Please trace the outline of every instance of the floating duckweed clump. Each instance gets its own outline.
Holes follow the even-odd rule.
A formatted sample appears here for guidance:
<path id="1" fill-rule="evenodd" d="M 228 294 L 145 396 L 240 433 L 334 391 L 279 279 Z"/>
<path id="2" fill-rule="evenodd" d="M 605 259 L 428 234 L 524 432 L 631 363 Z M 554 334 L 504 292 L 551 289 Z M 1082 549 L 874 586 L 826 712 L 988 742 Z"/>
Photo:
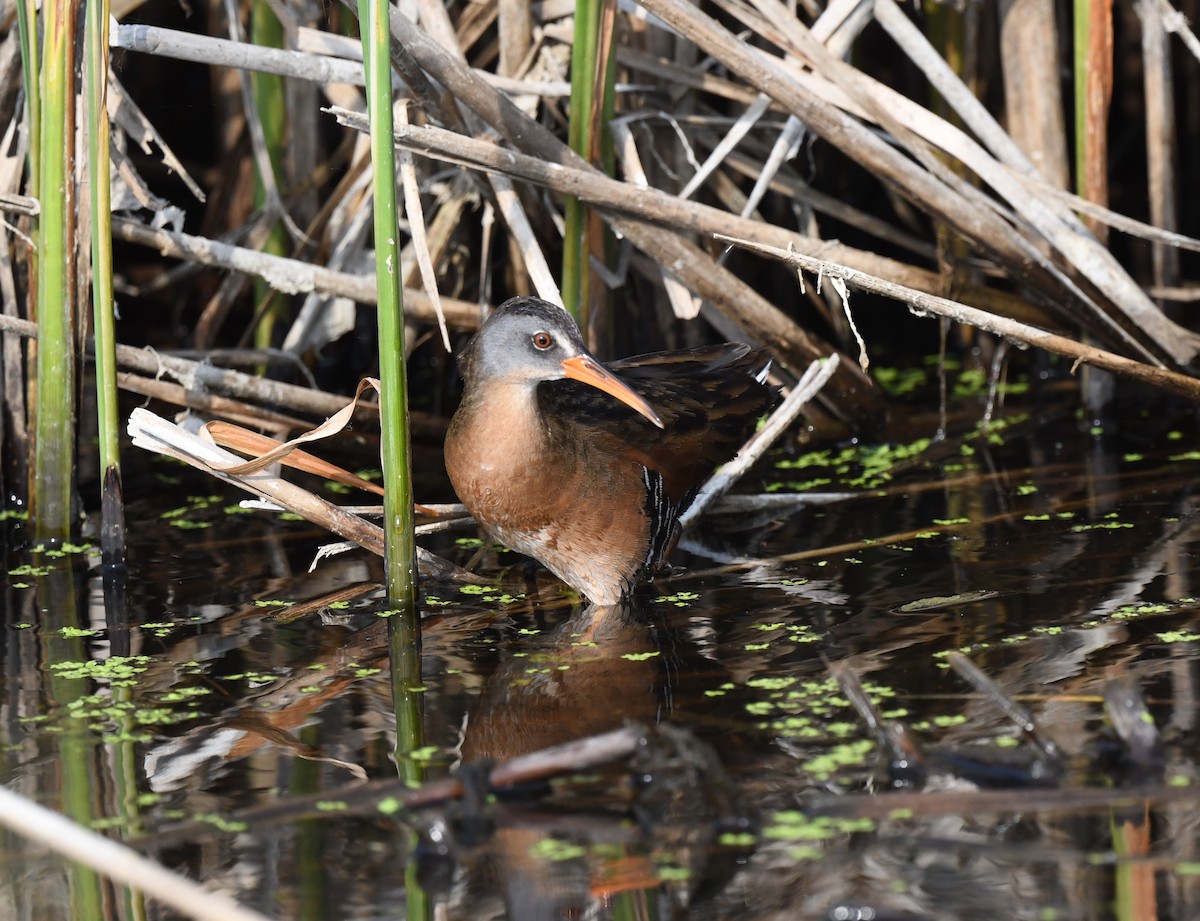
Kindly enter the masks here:
<path id="1" fill-rule="evenodd" d="M 187 497 L 186 504 L 166 511 L 160 514 L 160 518 L 168 522 L 171 526 L 183 529 L 201 529 L 211 527 L 213 522 L 207 519 L 203 519 L 196 517 L 218 508 L 223 508 L 224 498 L 216 495 Z"/>
<path id="2" fill-rule="evenodd" d="M 656 867 L 656 874 L 659 879 L 664 882 L 686 882 L 691 878 L 692 872 L 688 868 L 671 865 L 663 865 Z"/>
<path id="3" fill-rule="evenodd" d="M 87 694 L 67 703 L 65 711 L 70 720 L 86 724 L 86 728 L 98 734 L 102 742 L 109 744 L 120 742 L 148 742 L 154 738 L 154 729 L 200 717 L 199 710 L 191 706 L 177 706 L 208 693 L 207 689 L 195 688 L 196 693 L 188 695 L 173 693 L 160 696 L 158 700 L 140 704 L 127 700 L 116 700 L 106 694 Z M 133 680 L 113 681 L 114 686 L 128 686 L 134 684 Z M 63 726 L 51 726 L 48 731 L 61 730 Z M 64 669 L 64 674 L 74 676 Z"/>
<path id="4" fill-rule="evenodd" d="M 856 833 L 866 833 L 876 830 L 875 820 L 868 818 L 846 818 L 819 816 L 811 817 L 797 810 L 782 810 L 773 814 L 762 832 L 764 838 L 783 841 L 827 841 Z"/>
<path id="5" fill-rule="evenodd" d="M 49 546 L 45 544 L 39 544 L 31 548 L 31 553 L 51 559 L 61 559 L 73 556 L 85 554 L 93 550 L 94 546 L 87 543 L 77 544 L 68 541 L 56 546 Z"/>
<path id="6" fill-rule="evenodd" d="M 580 859 L 587 855 L 587 850 L 584 846 L 554 838 L 548 837 L 535 842 L 529 849 L 530 858 L 550 862 L 561 862 Z"/>
<path id="7" fill-rule="evenodd" d="M 1190 643 L 1200 641 L 1200 633 L 1184 631 L 1168 631 L 1157 634 L 1158 639 L 1165 643 L 1171 644 L 1182 643 Z"/>
<path id="8" fill-rule="evenodd" d="M 146 671 L 153 659 L 149 656 L 139 655 L 137 656 L 112 656 L 103 660 L 88 660 L 80 662 L 69 662 L 52 663 L 50 667 L 58 677 L 66 679 L 88 679 L 106 682 L 114 687 L 133 687 L 136 683 L 136 677 Z"/>
<path id="9" fill-rule="evenodd" d="M 875 747 L 833 678 L 806 679 L 793 675 L 756 675 L 739 685 L 729 681 L 704 692 L 707 697 L 728 699 L 739 707 L 741 712 L 752 719 L 754 728 L 790 742 L 798 748 L 805 745 L 802 767 L 817 783 L 835 780 L 849 770 L 859 773 Z M 867 682 L 863 689 L 882 710 L 891 706 L 888 718 L 898 718 L 906 715 L 903 709 L 892 706 L 896 692 L 891 688 Z M 778 627 L 774 622 L 762 625 L 768 629 Z"/>
<path id="10" fill-rule="evenodd" d="M 656 651 L 650 651 L 639 653 L 629 653 L 623 654 L 619 657 L 629 661 L 638 662 L 645 661 L 660 656 L 662 652 Z"/>
<path id="11" fill-rule="evenodd" d="M 896 468 L 917 458 L 926 451 L 932 442 L 929 438 L 922 438 L 906 445 L 887 444 L 877 445 L 849 445 L 837 451 L 827 450 L 809 452 L 797 458 L 777 460 L 774 467 L 779 470 L 827 469 L 831 475 L 800 481 L 779 482 L 768 485 L 768 492 L 783 489 L 801 491 L 835 483 L 844 488 L 855 489 L 876 488 L 890 481 Z"/>
<path id="12" fill-rule="evenodd" d="M 671 604 L 678 607 L 687 607 L 691 602 L 699 599 L 700 595 L 696 592 L 682 591 L 669 595 L 665 595 L 655 598 L 655 603 L 664 603 Z"/>
<path id="13" fill-rule="evenodd" d="M 912 394 L 924 386 L 927 380 L 927 374 L 924 369 L 911 367 L 901 368 L 871 366 L 873 374 L 876 381 L 889 396 L 900 397 Z"/>
<path id="14" fill-rule="evenodd" d="M 468 596 L 475 596 L 480 600 L 487 603 L 495 603 L 508 604 L 513 603 L 525 597 L 523 593 L 514 595 L 503 591 L 494 586 L 465 584 L 459 587 L 459 593 Z"/>
<path id="15" fill-rule="evenodd" d="M 928 355 L 924 367 L 908 367 L 900 368 L 872 366 L 871 373 L 883 391 L 893 398 L 919 397 L 924 389 L 938 386 L 937 369 L 940 363 L 949 384 L 949 392 L 955 400 L 981 399 L 987 395 L 991 384 L 990 374 L 984 369 L 975 367 L 965 369 L 951 356 Z M 1028 378 L 1023 375 L 1014 380 L 1002 379 L 996 382 L 996 392 L 1007 397 L 1028 393 L 1030 386 Z"/>

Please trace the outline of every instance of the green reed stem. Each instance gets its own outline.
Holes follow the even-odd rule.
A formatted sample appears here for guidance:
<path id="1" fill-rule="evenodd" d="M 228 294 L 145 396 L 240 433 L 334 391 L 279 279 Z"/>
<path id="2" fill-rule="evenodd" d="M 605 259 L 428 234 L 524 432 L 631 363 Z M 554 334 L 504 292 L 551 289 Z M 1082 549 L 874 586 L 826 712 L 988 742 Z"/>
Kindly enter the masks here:
<path id="1" fill-rule="evenodd" d="M 1091 19 L 1091 0 L 1073 0 L 1073 66 L 1076 191 L 1082 195 L 1085 191 L 1089 147 L 1088 130 L 1089 113 L 1087 101 L 1088 71 Z"/>
<path id="2" fill-rule="evenodd" d="M 614 108 L 614 0 L 585 0 L 577 5 L 571 67 L 571 95 L 568 134 L 570 147 L 583 158 L 611 173 L 614 166 L 609 128 Z M 588 313 L 593 302 L 590 256 L 594 253 L 607 262 L 611 237 L 589 207 L 577 199 L 568 197 L 565 218 L 563 275 L 562 286 L 564 303 L 586 331 L 590 325 Z"/>
<path id="3" fill-rule="evenodd" d="M 22 66 L 25 94 L 26 120 L 29 140 L 28 161 L 28 187 L 36 196 L 40 189 L 41 111 L 41 96 L 38 76 L 40 72 L 40 57 L 36 26 L 36 0 L 16 0 L 18 31 L 22 57 Z"/>
<path id="4" fill-rule="evenodd" d="M 47 574 L 37 579 L 38 598 L 44 613 L 40 631 L 40 671 L 44 678 L 45 701 L 50 708 L 65 713 L 70 705 L 90 690 L 85 679 L 66 677 L 54 666 L 85 661 L 90 658 L 81 637 L 69 635 L 79 627 L 80 605 L 76 576 L 70 568 L 35 553 L 35 565 L 50 563 Z M 60 786 L 61 810 L 68 817 L 84 827 L 90 827 L 96 817 L 95 805 L 98 801 L 95 737 L 82 719 L 69 719 L 56 741 L 58 761 L 49 774 Z M 72 918 L 104 918 L 103 883 L 95 869 L 72 862 L 69 873 Z"/>
<path id="5" fill-rule="evenodd" d="M 413 757 L 413 753 L 424 746 L 423 702 L 424 698 L 421 668 L 420 634 L 417 611 L 396 610 L 389 620 L 390 671 L 396 727 L 394 757 L 401 777 L 409 787 L 417 787 L 426 780 L 426 772 L 422 763 Z M 410 856 L 405 873 L 406 918 L 417 921 L 432 918 L 432 903 L 419 882 L 416 863 Z M 417 842 L 415 833 L 409 832 L 410 855 L 415 849 Z"/>
<path id="6" fill-rule="evenodd" d="M 373 184 L 380 380 L 381 452 L 386 493 L 384 501 L 385 565 L 388 597 L 392 607 L 415 615 L 417 590 L 406 372 L 404 357 L 403 313 L 394 159 L 390 37 L 387 0 L 359 0 L 359 16 L 365 71 L 374 180 Z"/>
<path id="7" fill-rule="evenodd" d="M 593 143 L 593 119 L 597 66 L 599 50 L 602 0 L 582 0 L 576 5 L 571 64 L 571 86 L 568 137 L 570 148 L 585 159 L 590 159 Z M 585 312 L 589 297 L 589 243 L 587 235 L 587 206 L 573 195 L 566 200 L 563 258 L 562 293 L 565 306 L 582 326 L 586 323 Z"/>
<path id="8" fill-rule="evenodd" d="M 269 162 L 276 181 L 282 174 L 287 133 L 286 93 L 283 78 L 277 75 L 252 71 L 251 78 L 256 113 L 261 125 Z M 284 32 L 282 24 L 265 0 L 256 0 L 252 8 L 249 37 L 255 45 L 274 48 L 284 48 Z M 271 348 L 274 327 L 284 308 L 284 302 L 264 279 L 255 279 L 255 303 L 260 305 L 270 299 L 270 307 L 264 311 L 254 331 L 254 340 L 257 348 Z M 288 241 L 286 232 L 281 222 L 275 222 L 261 250 L 271 255 L 288 255 Z M 256 173 L 255 206 L 260 209 L 266 202 L 268 180 Z"/>
<path id="9" fill-rule="evenodd" d="M 99 444 L 102 478 L 115 477 L 119 489 L 120 470 L 118 400 L 112 259 L 110 164 L 110 131 L 106 105 L 108 90 L 109 0 L 89 0 L 87 10 L 85 52 L 88 81 L 88 123 L 92 258 L 92 281 Z M 114 546 L 104 546 L 104 552 L 110 563 L 124 555 L 119 539 Z M 123 534 L 123 521 L 105 521 L 103 528 L 104 535 Z M 124 517 L 120 502 L 104 503 L 104 513 Z"/>
<path id="10" fill-rule="evenodd" d="M 41 211 L 38 256 L 38 300 L 37 387 L 33 481 L 31 501 L 35 532 L 39 538 L 65 538 L 70 534 L 72 520 L 75 369 L 73 347 L 72 280 L 73 254 L 70 241 L 73 230 L 71 171 L 73 92 L 72 67 L 74 52 L 72 3 L 68 0 L 46 0 L 42 7 L 44 40 L 40 90 L 42 103 L 40 198 Z"/>

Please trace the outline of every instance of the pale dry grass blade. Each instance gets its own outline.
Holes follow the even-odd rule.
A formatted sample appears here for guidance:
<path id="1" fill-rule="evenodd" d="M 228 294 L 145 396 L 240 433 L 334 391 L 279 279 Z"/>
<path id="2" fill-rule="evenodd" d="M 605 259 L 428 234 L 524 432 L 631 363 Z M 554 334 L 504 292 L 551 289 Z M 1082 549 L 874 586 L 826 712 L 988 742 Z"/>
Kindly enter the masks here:
<path id="1" fill-rule="evenodd" d="M 709 156 L 678 194 L 681 199 L 690 198 L 704 183 L 761 118 L 767 110 L 771 101 L 767 95 L 760 94 L 751 105 L 741 114 L 721 141 L 712 151 Z"/>
<path id="2" fill-rule="evenodd" d="M 107 100 L 109 116 L 112 123 L 120 127 L 148 155 L 152 155 L 154 146 L 158 147 L 165 168 L 179 176 L 196 200 L 203 203 L 207 200 L 205 193 L 189 173 L 151 122 L 129 96 L 114 73 L 110 69 L 109 78 L 109 89 Z"/>
<path id="3" fill-rule="evenodd" d="M 548 301 L 563 306 L 559 287 L 519 197 L 506 177 L 489 175 L 488 179 L 497 211 L 508 230 L 539 296 Z M 459 34 L 454 30 L 444 6 L 435 0 L 422 0 L 420 7 L 420 21 L 438 43 L 458 64 L 465 66 L 467 62 Z M 476 130 L 477 135 L 484 132 Z"/>
<path id="4" fill-rule="evenodd" d="M 628 118 L 619 118 L 610 123 L 614 144 L 626 182 L 640 188 L 649 188 L 649 184 Z M 686 287 L 659 266 L 658 273 L 674 315 L 680 319 L 693 319 L 699 315 L 702 303 Z"/>
<path id="5" fill-rule="evenodd" d="M 563 306 L 561 292 L 535 232 L 511 182 L 507 177 L 494 175 L 489 179 L 496 202 L 497 209 L 519 250 L 527 272 L 539 297 L 559 306 Z"/>
<path id="6" fill-rule="evenodd" d="M 17 833 L 46 847 L 59 856 L 91 868 L 104 876 L 144 893 L 196 921 L 268 921 L 267 917 L 164 867 L 120 843 L 105 837 L 0 785 L 0 824 Z"/>
<path id="7" fill-rule="evenodd" d="M 411 155 L 401 149 L 397 151 L 397 165 L 404 193 L 404 205 L 411 237 L 411 245 L 425 290 L 433 305 L 444 347 L 447 353 L 452 351 L 449 334 L 438 291 L 436 274 L 429 251 L 424 214 L 416 171 Z M 404 126 L 408 125 L 407 109 L 408 101 L 402 99 L 395 104 L 395 123 Z"/>
<path id="8" fill-rule="evenodd" d="M 360 135 L 352 162 L 364 166 L 351 181 L 334 194 L 325 238 L 334 242 L 324 267 L 330 270 L 344 270 L 351 265 L 366 273 L 369 262 L 367 255 L 367 241 L 373 218 L 369 205 L 372 177 L 365 135 Z M 353 300 L 343 295 L 334 296 L 314 291 L 307 295 L 288 330 L 281 347 L 296 354 L 330 343 L 353 330 L 356 320 L 356 309 Z M 439 302 L 439 320 L 443 316 Z"/>

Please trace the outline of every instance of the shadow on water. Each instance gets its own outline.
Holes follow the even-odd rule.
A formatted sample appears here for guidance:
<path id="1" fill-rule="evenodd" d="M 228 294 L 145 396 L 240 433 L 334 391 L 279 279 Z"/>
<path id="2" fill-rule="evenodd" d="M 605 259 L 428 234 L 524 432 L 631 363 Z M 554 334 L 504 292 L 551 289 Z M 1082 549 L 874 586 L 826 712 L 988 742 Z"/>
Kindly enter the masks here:
<path id="1" fill-rule="evenodd" d="M 885 473 L 866 451 L 783 459 L 761 479 L 856 491 L 854 499 L 756 518 L 747 513 L 710 519 L 677 573 L 647 588 L 628 609 L 590 608 L 507 553 L 484 558 L 491 587 L 425 586 L 420 682 L 402 688 L 419 699 L 426 745 L 401 756 L 421 771 L 398 770 L 386 620 L 374 590 L 377 562 L 351 554 L 306 571 L 320 536 L 305 524 L 228 511 L 235 500 L 156 462 L 130 495 L 131 577 L 122 595 L 103 585 L 91 550 L 51 557 L 23 550 L 24 526 L 9 522 L 4 593 L 3 782 L 277 918 L 411 918 L 418 883 L 439 918 L 1191 918 L 1200 914 L 1200 772 L 1196 771 L 1198 611 L 1195 425 L 1143 419 L 1141 437 L 1045 418 L 931 445 Z M 171 916 L 128 892 L 5 837 L 0 892 L 5 918 Z M 580 757 L 576 769 L 502 773 L 515 759 L 596 736 L 633 742 L 607 756 Z M 963 653 L 999 687 L 999 697 L 963 680 L 951 654 Z M 888 741 L 903 735 L 919 771 L 899 773 Z M 437 550 L 465 562 L 474 550 L 447 539 Z M 853 706 L 848 675 L 858 682 L 874 718 Z M 398 778 L 420 774 L 429 785 L 418 794 Z"/>

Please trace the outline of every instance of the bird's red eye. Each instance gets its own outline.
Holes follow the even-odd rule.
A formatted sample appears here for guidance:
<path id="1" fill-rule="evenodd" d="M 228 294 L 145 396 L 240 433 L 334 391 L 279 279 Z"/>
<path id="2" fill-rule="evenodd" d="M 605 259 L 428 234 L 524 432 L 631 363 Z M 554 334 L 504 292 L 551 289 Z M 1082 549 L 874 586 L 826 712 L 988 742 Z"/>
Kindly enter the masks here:
<path id="1" fill-rule="evenodd" d="M 554 341 L 552 336 L 548 333 L 544 331 L 538 331 L 532 335 L 531 340 L 534 346 L 539 350 L 547 350 L 553 345 Z"/>

